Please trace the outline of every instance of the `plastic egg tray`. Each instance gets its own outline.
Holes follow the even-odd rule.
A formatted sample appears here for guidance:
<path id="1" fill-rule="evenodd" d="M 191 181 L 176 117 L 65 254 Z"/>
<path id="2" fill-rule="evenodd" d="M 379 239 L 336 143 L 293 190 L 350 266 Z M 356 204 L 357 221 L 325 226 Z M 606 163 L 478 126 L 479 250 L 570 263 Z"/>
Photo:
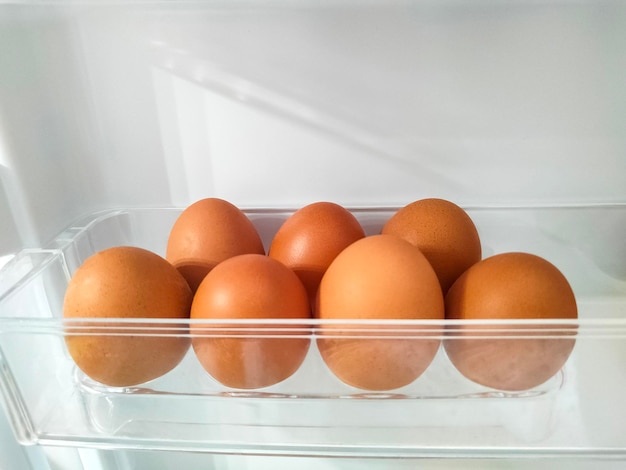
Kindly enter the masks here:
<path id="1" fill-rule="evenodd" d="M 626 384 L 623 364 L 614 357 L 626 357 L 626 270 L 623 265 L 626 248 L 614 230 L 626 230 L 626 207 L 619 205 L 602 206 L 466 208 L 480 232 L 484 256 L 507 251 L 526 251 L 547 258 L 566 275 L 576 294 L 581 319 L 574 322 L 484 322 L 485 330 L 509 342 L 547 337 L 557 341 L 575 336 L 577 344 L 562 371 L 534 389 L 513 392 L 491 389 L 471 382 L 456 370 L 441 347 L 427 370 L 411 384 L 395 390 L 369 391 L 348 386 L 333 375 L 320 356 L 317 345 L 327 334 L 324 321 L 316 320 L 291 326 L 269 320 L 252 325 L 242 320 L 234 326 L 248 336 L 310 339 L 310 347 L 302 366 L 290 377 L 277 385 L 255 390 L 230 389 L 204 372 L 191 348 L 181 363 L 166 375 L 136 387 L 110 387 L 94 382 L 77 369 L 65 346 L 64 335 L 75 334 L 81 323 L 62 320 L 63 293 L 72 274 L 88 256 L 107 247 L 123 245 L 137 245 L 163 255 L 170 228 L 182 209 L 174 208 L 119 209 L 91 214 L 73 224 L 44 248 L 20 251 L 0 272 L 0 391 L 17 437 L 23 444 L 78 445 L 106 448 L 166 449 L 246 454 L 403 457 L 430 456 L 488 457 L 501 456 L 590 455 L 597 456 L 626 455 L 626 409 L 602 406 L 598 403 L 619 403 Z M 369 338 L 455 341 L 461 321 L 390 321 L 345 323 L 337 334 Z M 158 326 L 153 321 L 90 325 L 90 334 L 159 335 L 189 335 L 189 320 Z M 268 248 L 274 234 L 293 209 L 246 209 Z M 375 234 L 396 208 L 351 208 L 368 234 Z M 219 323 L 203 322 L 205 336 L 224 336 Z"/>

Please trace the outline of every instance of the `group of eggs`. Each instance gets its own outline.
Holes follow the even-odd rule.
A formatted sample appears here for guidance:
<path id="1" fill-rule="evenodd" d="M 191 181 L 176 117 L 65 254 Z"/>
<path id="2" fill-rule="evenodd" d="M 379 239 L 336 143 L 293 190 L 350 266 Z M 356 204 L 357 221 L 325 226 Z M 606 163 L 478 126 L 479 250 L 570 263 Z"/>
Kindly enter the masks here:
<path id="1" fill-rule="evenodd" d="M 178 217 L 169 234 L 165 258 L 142 248 L 122 246 L 107 249 L 90 256 L 70 279 L 62 310 L 67 319 L 104 318 L 161 319 L 161 329 L 168 333 L 163 319 L 252 320 L 283 319 L 301 319 L 381 321 L 380 325 L 369 323 L 373 337 L 350 335 L 349 328 L 336 322 L 322 322 L 316 345 L 326 365 L 342 381 L 357 388 L 375 391 L 392 390 L 412 383 L 427 369 L 441 346 L 439 335 L 397 336 L 384 334 L 385 320 L 533 320 L 578 318 L 575 296 L 566 278 L 553 264 L 536 255 L 519 252 L 502 253 L 483 259 L 479 234 L 469 214 L 451 201 L 430 198 L 414 201 L 391 215 L 378 234 L 368 236 L 352 212 L 332 202 L 315 202 L 297 210 L 280 225 L 266 254 L 260 235 L 246 214 L 230 202 L 217 198 L 205 198 L 187 207 Z M 190 334 L 116 334 L 113 323 L 109 333 L 86 334 L 83 329 L 66 335 L 67 348 L 79 368 L 94 380 L 112 386 L 132 386 L 164 375 L 181 361 L 191 345 L 204 370 L 227 387 L 250 390 L 273 385 L 291 376 L 301 366 L 310 346 L 309 336 L 246 334 L 223 322 L 214 323 L 235 334 L 203 335 L 205 325 L 195 321 L 190 324 Z M 544 383 L 562 367 L 574 347 L 573 335 L 518 338 L 512 328 L 493 334 L 472 332 L 470 322 L 458 322 L 456 332 L 443 342 L 448 359 L 465 377 L 479 384 L 501 390 L 525 390 Z"/>

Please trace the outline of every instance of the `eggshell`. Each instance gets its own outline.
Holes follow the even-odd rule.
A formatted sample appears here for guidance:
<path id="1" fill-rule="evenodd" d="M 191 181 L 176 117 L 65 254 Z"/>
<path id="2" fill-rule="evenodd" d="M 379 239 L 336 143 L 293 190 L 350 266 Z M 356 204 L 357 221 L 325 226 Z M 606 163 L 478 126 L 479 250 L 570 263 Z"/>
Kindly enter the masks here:
<path id="1" fill-rule="evenodd" d="M 87 259 L 74 274 L 70 281 L 64 299 L 63 314 L 66 319 L 89 318 L 161 319 L 166 318 L 181 319 L 188 318 L 192 300 L 192 293 L 185 280 L 173 266 L 155 253 L 137 247 L 115 247 L 97 253 Z M 151 323 L 136 323 L 135 327 L 146 326 L 145 330 L 114 330 L 125 325 L 113 321 L 105 324 L 105 329 L 86 330 L 89 335 L 81 335 L 85 330 L 73 330 L 69 328 L 65 339 L 70 354 L 78 366 L 84 373 L 100 383 L 113 386 L 129 386 L 139 384 L 161 376 L 176 366 L 189 349 L 189 339 L 184 336 L 150 336 Z M 93 326 L 87 321 L 83 326 Z M 158 324 L 162 328 L 167 324 Z"/>
<path id="2" fill-rule="evenodd" d="M 467 269 L 481 259 L 482 254 L 481 245 L 478 232 L 470 216 L 460 207 L 452 202 L 442 199 L 431 198 L 415 201 L 398 210 L 383 226 L 382 233 L 399 236 L 419 248 L 426 257 L 433 267 L 439 279 L 444 295 L 457 278 Z"/>
<path id="3" fill-rule="evenodd" d="M 191 312 L 191 319 L 310 319 L 310 308 L 305 288 L 295 273 L 278 261 L 263 255 L 247 254 L 233 257 L 217 265 L 200 284 L 193 301 Z M 194 324 L 190 330 L 198 336 L 192 338 L 193 348 L 201 364 L 209 374 L 226 386 L 241 389 L 253 389 L 270 386 L 288 378 L 297 370 L 307 354 L 310 343 L 309 337 L 296 338 L 262 337 L 263 332 L 254 328 L 263 327 L 262 323 L 250 325 L 249 333 L 233 330 L 233 326 L 226 324 Z M 200 335 L 207 327 L 222 328 L 224 337 L 207 337 Z M 280 336 L 280 332 L 269 332 L 265 335 Z"/>
<path id="4" fill-rule="evenodd" d="M 318 294 L 316 314 L 319 318 L 332 320 L 343 319 L 391 320 L 396 319 L 435 319 L 440 320 L 444 318 L 444 303 L 440 286 L 433 269 L 419 249 L 402 239 L 391 235 L 375 235 L 358 240 L 342 251 L 331 264 L 322 279 Z M 425 333 L 413 339 L 401 339 L 388 331 L 385 325 L 371 326 L 371 333 L 366 329 L 351 339 L 348 325 L 326 325 L 322 329 L 317 344 L 324 361 L 337 377 L 348 384 L 358 388 L 370 390 L 390 390 L 409 384 L 424 372 L 433 359 L 441 342 L 428 333 L 428 326 L 424 327 Z M 371 335 L 377 339 L 367 339 Z"/>
<path id="5" fill-rule="evenodd" d="M 166 259 L 178 269 L 188 282 L 194 293 L 205 275 L 221 261 L 240 254 L 252 253 L 265 254 L 263 243 L 256 229 L 244 212 L 230 202 L 217 198 L 206 198 L 193 203 L 182 212 L 175 222 L 170 232 L 167 244 Z"/>
<path id="6" fill-rule="evenodd" d="M 343 207 L 331 202 L 316 202 L 303 207 L 291 215 L 282 225 L 274 237 L 269 250 L 269 256 L 283 263 L 297 274 L 307 290 L 310 300 L 314 301 L 321 278 L 332 261 L 346 247 L 357 240 L 365 237 L 364 231 L 356 217 Z"/>
<path id="7" fill-rule="evenodd" d="M 512 252 L 495 255 L 476 264 L 464 273 L 453 285 L 446 296 L 446 319 L 471 320 L 487 319 L 504 320 L 525 319 L 532 320 L 577 319 L 577 308 L 575 296 L 566 278 L 553 264 L 538 256 L 527 253 Z M 571 353 L 575 343 L 575 328 L 567 325 L 562 330 L 546 331 L 559 325 L 530 326 L 503 325 L 490 327 L 501 331 L 492 333 L 484 325 L 452 327 L 450 337 L 444 343 L 447 354 L 454 365 L 464 376 L 477 383 L 497 389 L 513 391 L 527 390 L 543 383 L 556 374 L 562 367 Z M 547 333 L 552 338 L 541 338 L 543 328 Z M 526 339 L 514 338 L 518 335 L 531 336 Z"/>

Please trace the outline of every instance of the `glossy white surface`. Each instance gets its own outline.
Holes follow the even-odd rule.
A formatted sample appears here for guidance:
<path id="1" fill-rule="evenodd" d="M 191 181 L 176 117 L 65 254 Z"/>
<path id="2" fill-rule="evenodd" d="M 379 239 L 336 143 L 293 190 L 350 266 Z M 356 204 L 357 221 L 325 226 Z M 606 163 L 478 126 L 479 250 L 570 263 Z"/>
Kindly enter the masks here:
<path id="1" fill-rule="evenodd" d="M 4 6 L 0 12 L 4 40 L 0 48 L 0 115 L 4 172 L 11 183 L 8 207 L 23 242 L 33 246 L 48 239 L 79 214 L 113 206 L 185 204 L 205 195 L 218 195 L 247 206 L 293 205 L 328 198 L 349 205 L 401 204 L 425 196 L 444 196 L 463 205 L 613 202 L 626 200 L 626 138 L 623 133 L 626 111 L 623 83 L 626 5 L 621 2 L 516 2 L 507 6 L 498 2 L 349 2 L 313 4 L 239 2 L 233 5 L 207 1 L 182 4 L 139 2 L 127 5 L 105 2 Z"/>

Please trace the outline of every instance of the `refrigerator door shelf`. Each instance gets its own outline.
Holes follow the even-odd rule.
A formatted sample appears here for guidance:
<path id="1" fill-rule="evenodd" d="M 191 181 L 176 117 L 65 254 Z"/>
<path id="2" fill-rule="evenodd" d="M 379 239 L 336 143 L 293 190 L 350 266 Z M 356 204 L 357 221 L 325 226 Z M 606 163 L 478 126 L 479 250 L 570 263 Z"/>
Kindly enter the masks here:
<path id="1" fill-rule="evenodd" d="M 598 406 L 603 403 L 618 403 L 626 380 L 617 358 L 626 353 L 626 324 L 622 318 L 626 304 L 625 277 L 614 260 L 622 258 L 625 244 L 612 234 L 626 221 L 626 205 L 592 205 L 584 206 L 466 208 L 480 232 L 485 256 L 512 250 L 535 253 L 553 262 L 566 275 L 576 294 L 581 319 L 571 322 L 485 322 L 482 326 L 506 341 L 575 341 L 574 349 L 561 371 L 546 382 L 528 391 L 506 392 L 476 385 L 457 372 L 441 346 L 431 365 L 413 382 L 397 390 L 370 392 L 347 385 L 334 376 L 321 357 L 318 345 L 328 337 L 327 321 L 288 322 L 264 321 L 229 323 L 227 333 L 217 321 L 201 332 L 187 330 L 194 320 L 168 321 L 165 329 L 149 320 L 91 323 L 88 328 L 91 335 L 213 337 L 244 335 L 281 341 L 310 341 L 309 349 L 301 366 L 291 377 L 275 385 L 256 390 L 242 390 L 225 387 L 203 370 L 192 348 L 174 370 L 150 382 L 133 387 L 111 387 L 97 383 L 77 369 L 64 342 L 81 325 L 62 319 L 63 296 L 71 275 L 90 254 L 118 244 L 140 246 L 163 255 L 169 231 L 182 208 L 143 208 L 117 209 L 91 214 L 78 220 L 42 249 L 21 251 L 0 272 L 0 343 L 3 398 L 16 435 L 25 444 L 74 445 L 107 449 L 150 449 L 237 454 L 342 456 L 349 457 L 461 457 L 626 456 L 624 417 L 619 407 Z M 452 321 L 387 321 L 343 325 L 332 333 L 386 342 L 456 341 L 459 337 Z M 244 210 L 257 228 L 266 246 L 293 209 L 249 209 Z M 377 233 L 396 208 L 357 208 L 352 210 L 369 235 Z"/>

